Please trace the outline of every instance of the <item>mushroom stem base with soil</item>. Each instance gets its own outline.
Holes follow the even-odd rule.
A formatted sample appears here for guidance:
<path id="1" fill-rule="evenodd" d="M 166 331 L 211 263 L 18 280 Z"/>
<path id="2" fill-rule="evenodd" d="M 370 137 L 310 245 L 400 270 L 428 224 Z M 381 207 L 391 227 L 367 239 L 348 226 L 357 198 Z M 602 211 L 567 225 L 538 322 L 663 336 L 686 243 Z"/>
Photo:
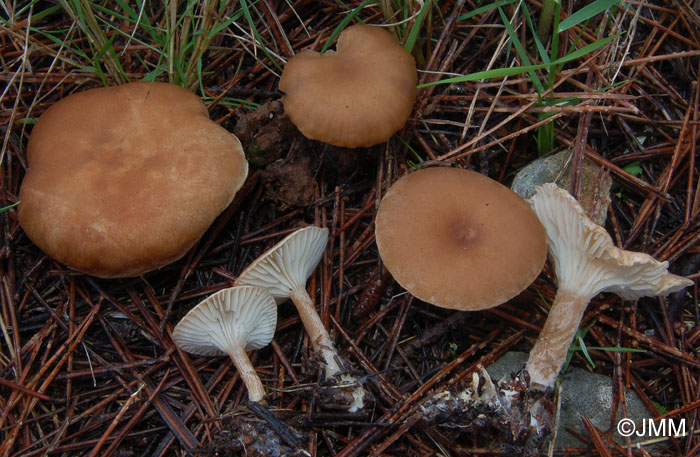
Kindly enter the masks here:
<path id="1" fill-rule="evenodd" d="M 326 379 L 340 381 L 338 387 L 343 391 L 334 396 L 340 400 L 331 400 L 329 404 L 341 404 L 345 406 L 351 405 L 346 409 L 350 412 L 356 412 L 364 408 L 365 397 L 369 395 L 362 386 L 357 378 L 347 372 L 341 360 L 327 331 L 316 310 L 313 302 L 304 287 L 300 286 L 291 290 L 291 298 L 297 309 L 312 344 L 314 351 L 321 357 L 324 367 L 324 375 Z M 345 393 L 349 394 L 349 398 L 345 398 Z"/>
<path id="2" fill-rule="evenodd" d="M 441 390 L 429 397 L 420 407 L 419 413 L 426 422 L 430 424 L 455 430 L 471 437 L 470 441 L 496 454 L 502 455 L 537 456 L 552 427 L 553 406 L 550 400 L 552 391 L 538 391 L 530 390 L 526 372 L 521 372 L 507 380 L 506 376 L 495 384 L 483 367 L 480 374 L 473 373 L 471 381 L 449 390 Z M 497 443 L 498 449 L 492 447 Z"/>
<path id="3" fill-rule="evenodd" d="M 236 285 L 242 285 L 262 287 L 272 294 L 278 304 L 291 298 L 296 306 L 312 345 L 315 356 L 319 358 L 323 366 L 324 375 L 328 382 L 322 384 L 332 387 L 329 401 L 321 401 L 327 405 L 344 409 L 354 413 L 361 409 L 372 400 L 372 396 L 366 391 L 355 377 L 347 373 L 348 364 L 339 357 L 328 332 L 316 311 L 314 303 L 304 287 L 323 255 L 328 238 L 328 229 L 312 226 L 308 226 L 292 233 L 283 239 L 250 264 L 237 278 Z"/>
<path id="4" fill-rule="evenodd" d="M 297 287 L 291 291 L 291 298 L 297 309 L 303 324 L 311 341 L 313 348 L 323 359 L 325 367 L 325 377 L 331 378 L 343 371 L 337 360 L 337 352 L 334 347 L 333 343 L 315 308 L 314 304 L 304 287 Z"/>

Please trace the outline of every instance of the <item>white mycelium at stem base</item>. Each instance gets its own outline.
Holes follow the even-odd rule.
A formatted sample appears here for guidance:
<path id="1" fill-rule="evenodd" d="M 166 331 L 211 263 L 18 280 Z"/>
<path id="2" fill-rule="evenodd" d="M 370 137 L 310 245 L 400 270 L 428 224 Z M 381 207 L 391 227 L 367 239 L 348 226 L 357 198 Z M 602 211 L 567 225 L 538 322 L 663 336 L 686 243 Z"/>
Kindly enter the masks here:
<path id="1" fill-rule="evenodd" d="M 546 184 L 538 188 L 530 203 L 546 230 L 550 257 L 554 265 L 558 284 L 557 292 L 548 317 L 541 333 L 530 355 L 526 368 L 533 384 L 540 388 L 553 387 L 589 301 L 600 292 L 612 292 L 628 300 L 635 300 L 643 296 L 666 295 L 693 284 L 689 279 L 668 273 L 668 263 L 658 261 L 647 254 L 623 250 L 616 247 L 608 233 L 600 226 L 592 222 L 578 203 L 569 193 L 553 184 Z"/>
<path id="2" fill-rule="evenodd" d="M 279 303 L 291 298 L 297 309 L 315 352 L 323 359 L 325 376 L 329 379 L 343 372 L 343 367 L 338 363 L 339 357 L 330 337 L 321 320 L 311 299 L 306 290 L 306 282 L 317 266 L 323 254 L 328 238 L 328 229 L 310 226 L 290 234 L 247 267 L 236 280 L 235 285 L 249 285 L 266 288 Z M 360 386 L 353 393 L 354 403 L 347 409 L 353 413 L 363 407 L 364 390 Z M 340 380 L 351 384 L 357 382 L 351 375 L 342 374 Z"/>
<path id="3" fill-rule="evenodd" d="M 246 353 L 247 350 L 260 349 L 271 342 L 276 327 L 277 311 L 275 300 L 265 289 L 254 287 L 235 287 L 222 290 L 212 295 L 193 308 L 176 326 L 172 335 L 173 340 L 181 349 L 197 355 L 210 356 L 226 354 L 230 356 L 248 390 L 249 401 L 262 402 L 265 398 L 264 388 Z"/>
<path id="4" fill-rule="evenodd" d="M 319 352 L 325 363 L 325 377 L 330 378 L 341 372 L 342 370 L 337 361 L 337 353 L 328 333 L 325 328 L 316 310 L 313 302 L 309 296 L 304 286 L 295 288 L 291 292 L 291 298 L 297 309 L 303 324 L 314 348 Z"/>

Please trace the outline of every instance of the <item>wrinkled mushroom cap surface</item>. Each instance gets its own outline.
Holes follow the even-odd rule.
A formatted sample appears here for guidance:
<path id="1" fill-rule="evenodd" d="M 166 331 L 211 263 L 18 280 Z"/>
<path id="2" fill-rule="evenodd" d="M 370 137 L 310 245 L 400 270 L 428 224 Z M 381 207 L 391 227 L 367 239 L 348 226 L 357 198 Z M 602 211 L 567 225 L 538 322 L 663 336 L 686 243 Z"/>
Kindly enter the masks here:
<path id="1" fill-rule="evenodd" d="M 403 126 L 410 115 L 416 95 L 417 76 L 414 58 L 394 38 L 391 34 L 382 28 L 366 25 L 355 25 L 347 28 L 340 34 L 337 45 L 337 52 L 329 51 L 323 54 L 308 50 L 298 53 L 287 62 L 278 86 L 285 94 L 282 99 L 287 115 L 306 137 L 342 147 L 366 147 L 386 141 Z"/>
<path id="2" fill-rule="evenodd" d="M 209 119 L 206 108 L 200 98 L 183 88 L 163 83 L 136 82 L 120 86 L 88 90 L 68 96 L 45 111 L 32 131 L 27 150 L 29 168 L 20 189 L 19 222 L 32 241 L 50 256 L 81 272 L 102 277 L 134 276 L 160 267 L 176 260 L 186 253 L 230 202 L 246 178 L 248 167 L 240 143 L 236 137 Z"/>
<path id="3" fill-rule="evenodd" d="M 244 270 L 235 281 L 236 286 L 255 286 L 264 288 L 269 291 L 278 303 L 288 300 L 293 289 L 304 286 L 318 264 L 324 252 L 328 239 L 328 229 L 310 226 L 298 230 L 287 236 L 259 257 Z"/>
<path id="4" fill-rule="evenodd" d="M 218 291 L 200 303 L 186 314 L 174 329 L 172 336 L 173 340 L 181 349 L 197 355 L 210 356 L 230 354 L 233 347 L 243 347 L 246 351 L 259 349 L 271 343 L 276 327 L 277 307 L 272 296 L 264 289 L 253 287 L 233 287 Z"/>
<path id="5" fill-rule="evenodd" d="M 382 200 L 376 219 L 376 240 L 383 263 L 398 282 L 413 295 L 424 301 L 446 308 L 465 310 L 478 310 L 498 305 L 512 298 L 528 286 L 538 276 L 546 258 L 546 239 L 544 231 L 535 214 L 524 200 L 505 186 L 476 172 L 453 168 L 427 168 L 406 175 L 393 184 Z"/>
<path id="6" fill-rule="evenodd" d="M 535 195 L 530 199 L 530 203 L 546 230 L 550 254 L 556 272 L 559 289 L 585 296 L 589 299 L 601 292 L 613 292 L 625 299 L 635 300 L 643 296 L 666 295 L 693 284 L 691 280 L 668 273 L 668 262 L 659 262 L 648 254 L 624 250 L 616 247 L 607 231 L 602 227 L 590 220 L 581 206 L 568 192 L 551 183 L 538 186 Z"/>

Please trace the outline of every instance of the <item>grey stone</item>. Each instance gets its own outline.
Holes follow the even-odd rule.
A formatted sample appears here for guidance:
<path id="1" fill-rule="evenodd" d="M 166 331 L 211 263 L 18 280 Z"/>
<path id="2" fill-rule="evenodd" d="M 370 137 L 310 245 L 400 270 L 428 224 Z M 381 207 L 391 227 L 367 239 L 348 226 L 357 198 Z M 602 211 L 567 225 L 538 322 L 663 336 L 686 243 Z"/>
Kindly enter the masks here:
<path id="1" fill-rule="evenodd" d="M 535 186 L 541 185 L 545 183 L 554 182 L 560 187 L 570 191 L 572 178 L 572 172 L 571 159 L 573 154 L 573 150 L 566 150 L 538 159 L 529 164 L 518 172 L 511 186 L 512 190 L 524 198 L 530 198 L 535 192 Z M 591 219 L 599 225 L 604 225 L 607 215 L 607 210 L 610 203 L 610 191 L 612 184 L 612 180 L 607 172 L 603 171 L 598 165 L 588 159 L 584 159 L 580 174 L 581 182 L 579 202 Z"/>
<path id="2" fill-rule="evenodd" d="M 573 448 L 588 447 L 589 445 L 564 430 L 568 428 L 588 437 L 588 433 L 583 424 L 582 417 L 586 415 L 598 429 L 606 431 L 612 426 L 614 430 L 613 439 L 622 446 L 626 444 L 625 438 L 618 434 L 616 428 L 617 421 L 622 418 L 619 409 L 615 422 L 611 422 L 613 394 L 613 380 L 606 376 L 590 372 L 573 366 L 566 373 L 561 376 L 561 393 L 562 397 L 558 431 L 555 443 L 556 448 Z M 500 379 L 505 375 L 517 372 L 524 367 L 528 357 L 528 353 L 516 352 L 509 352 L 486 369 L 494 382 Z M 653 416 L 634 392 L 627 392 L 625 398 L 625 402 L 628 418 L 639 424 Z M 637 441 L 642 441 L 649 438 L 640 438 L 635 436 Z"/>

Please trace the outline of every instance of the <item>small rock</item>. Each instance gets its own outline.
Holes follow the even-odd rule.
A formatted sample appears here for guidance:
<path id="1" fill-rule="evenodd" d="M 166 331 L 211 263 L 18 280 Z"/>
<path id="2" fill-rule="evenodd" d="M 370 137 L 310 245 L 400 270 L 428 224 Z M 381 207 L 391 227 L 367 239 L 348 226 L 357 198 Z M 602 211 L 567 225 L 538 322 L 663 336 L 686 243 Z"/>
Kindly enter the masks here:
<path id="1" fill-rule="evenodd" d="M 579 368 L 573 367 L 561 376 L 562 383 L 561 392 L 562 396 L 558 430 L 555 444 L 556 448 L 573 448 L 588 447 L 588 443 L 584 442 L 567 432 L 564 428 L 568 428 L 588 437 L 588 433 L 583 424 L 582 417 L 587 416 L 595 426 L 601 430 L 606 431 L 610 428 L 613 396 L 613 380 L 607 376 L 589 372 Z M 528 354 L 520 352 L 509 352 L 486 369 L 494 380 L 500 379 L 504 376 L 522 369 L 528 358 Z M 641 424 L 643 420 L 654 418 L 634 392 L 628 392 L 625 397 L 626 402 L 627 416 L 637 424 Z M 614 430 L 613 439 L 621 445 L 625 445 L 625 439 Z M 622 418 L 621 413 L 618 409 L 617 420 L 611 425 L 616 426 L 618 420 Z M 646 440 L 635 436 L 632 442 Z"/>
<path id="2" fill-rule="evenodd" d="M 573 150 L 566 150 L 556 154 L 538 159 L 528 165 L 518 172 L 510 188 L 524 198 L 530 198 L 535 192 L 535 187 L 544 183 L 555 182 L 560 188 L 571 189 L 572 171 L 571 161 Z M 610 191 L 612 184 L 612 178 L 596 164 L 588 159 L 584 159 L 581 171 L 581 185 L 579 202 L 592 220 L 599 225 L 604 225 L 607 217 L 607 212 L 610 202 Z"/>

